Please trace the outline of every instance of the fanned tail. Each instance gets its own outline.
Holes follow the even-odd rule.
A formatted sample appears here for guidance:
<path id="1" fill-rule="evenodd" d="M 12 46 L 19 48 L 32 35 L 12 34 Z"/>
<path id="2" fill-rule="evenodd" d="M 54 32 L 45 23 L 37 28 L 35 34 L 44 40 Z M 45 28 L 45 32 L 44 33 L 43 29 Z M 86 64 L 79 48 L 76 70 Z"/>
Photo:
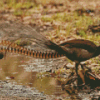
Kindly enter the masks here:
<path id="1" fill-rule="evenodd" d="M 31 38 L 34 42 L 35 40 L 40 46 L 41 44 L 41 47 L 45 46 L 49 49 L 51 50 L 55 50 L 55 52 L 59 52 L 57 53 L 61 55 L 62 54 L 66 54 L 66 50 L 62 49 L 64 48 L 60 46 L 55 43 L 54 43 L 46 38 L 43 34 L 41 34 L 35 30 L 35 29 L 28 25 L 24 25 L 21 23 L 17 23 L 13 22 L 9 23 L 11 22 L 7 23 L 9 22 L 0 22 L 0 30 L 2 30 L 1 34 L 2 33 L 6 35 L 3 36 L 7 39 L 6 40 L 12 41 L 11 40 L 15 41 L 13 40 L 21 38 L 27 39 L 26 38 L 30 40 Z"/>

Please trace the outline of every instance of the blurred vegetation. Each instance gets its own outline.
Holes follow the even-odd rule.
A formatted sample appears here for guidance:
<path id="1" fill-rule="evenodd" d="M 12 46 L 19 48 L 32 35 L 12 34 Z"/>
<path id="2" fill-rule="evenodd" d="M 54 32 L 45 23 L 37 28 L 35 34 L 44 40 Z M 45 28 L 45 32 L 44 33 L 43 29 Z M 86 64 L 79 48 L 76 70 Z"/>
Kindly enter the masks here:
<path id="1" fill-rule="evenodd" d="M 15 20 L 19 20 L 20 19 L 23 23 L 28 24 L 34 27 L 34 26 L 39 27 L 40 30 L 45 30 L 42 32 L 46 32 L 47 37 L 53 41 L 59 43 L 60 41 L 64 41 L 69 39 L 69 38 L 73 39 L 74 38 L 80 38 L 87 39 L 92 41 L 98 45 L 100 45 L 100 7 L 97 6 L 99 5 L 95 5 L 95 1 L 97 0 L 85 0 L 87 1 L 83 0 L 84 3 L 83 5 L 78 3 L 78 1 L 83 1 L 81 0 L 0 0 L 0 12 L 2 16 L 5 15 L 4 18 L 10 17 L 10 20 L 13 20 L 13 17 L 17 19 Z M 98 56 L 97 59 L 94 58 L 90 61 L 100 64 L 100 62 L 98 58 Z M 95 7 L 89 5 L 88 3 L 92 2 L 90 1 L 94 1 L 94 3 Z M 16 41 L 19 42 L 16 44 L 22 45 L 26 43 L 24 43 L 20 44 L 20 41 Z M 100 73 L 100 72 L 96 67 L 96 72 Z M 47 27 L 52 28 L 49 32 Z M 93 25 L 97 25 L 97 27 L 96 27 Z M 28 43 L 27 43 L 25 44 L 30 44 Z M 0 17 L 1 19 L 1 15 Z M 96 31 L 97 30 L 99 31 Z"/>
<path id="2" fill-rule="evenodd" d="M 0 2 L 0 7 L 1 11 L 8 12 L 11 10 L 13 12 L 10 14 L 14 15 L 12 16 L 21 17 L 21 20 L 24 21 L 25 21 L 24 18 L 28 16 L 31 16 L 31 19 L 29 23 L 37 23 L 38 26 L 43 27 L 46 25 L 44 24 L 49 22 L 49 23 L 53 28 L 54 32 L 51 31 L 51 34 L 50 32 L 48 33 L 50 37 L 51 40 L 55 40 L 55 37 L 58 38 L 64 38 L 70 36 L 75 35 L 78 37 L 76 38 L 81 38 L 90 39 L 92 41 L 96 40 L 97 42 L 100 39 L 99 32 L 96 32 L 94 35 L 93 32 L 90 30 L 93 30 L 94 29 L 90 29 L 89 30 L 89 26 L 97 24 L 100 20 L 100 17 L 96 15 L 95 14 L 96 11 L 95 10 L 99 9 L 100 12 L 100 10 L 98 6 L 97 5 L 97 9 L 92 7 L 92 6 L 86 8 L 82 7 L 79 7 L 81 6 L 77 4 L 78 0 L 43 0 L 3 0 L 1 1 Z M 72 12 L 69 8 L 72 8 L 69 6 L 73 4 L 74 5 L 78 5 L 74 7 L 73 8 Z M 36 18 L 33 17 L 32 16 L 34 16 L 34 14 L 38 14 Z M 87 0 L 87 3 L 91 1 Z M 37 22 L 39 21 L 38 20 L 42 22 L 38 23 Z M 92 13 L 93 15 L 90 14 Z M 54 34 L 55 36 L 53 36 Z M 75 3 L 72 3 L 73 2 Z M 68 9 L 70 10 L 67 10 Z M 62 37 L 61 36 L 62 34 Z"/>

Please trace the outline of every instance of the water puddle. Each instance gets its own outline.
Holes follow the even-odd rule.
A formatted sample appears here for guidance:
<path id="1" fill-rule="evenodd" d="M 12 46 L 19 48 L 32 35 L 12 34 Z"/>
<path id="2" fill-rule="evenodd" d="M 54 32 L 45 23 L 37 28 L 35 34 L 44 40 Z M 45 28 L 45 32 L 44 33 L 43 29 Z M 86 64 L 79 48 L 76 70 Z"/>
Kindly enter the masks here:
<path id="1" fill-rule="evenodd" d="M 44 97 L 44 95 L 49 95 L 49 99 L 48 100 L 50 99 L 52 95 L 56 97 L 54 98 L 67 99 L 73 98 L 78 95 L 80 98 L 85 96 L 88 94 L 80 93 L 82 92 L 78 93 L 77 90 L 76 88 L 76 90 L 68 85 L 66 86 L 66 90 L 63 90 L 62 87 L 61 82 L 60 84 L 56 77 L 51 77 L 49 73 L 51 72 L 47 72 L 45 71 L 49 71 L 51 69 L 57 69 L 57 67 L 61 67 L 64 63 L 63 64 L 61 63 L 65 61 L 63 61 L 58 59 L 50 60 L 36 59 L 34 58 L 21 55 L 12 54 L 8 54 L 6 58 L 7 59 L 4 59 L 0 60 L 0 80 L 4 81 L 5 83 L 6 81 L 10 84 L 10 83 L 14 85 L 11 87 L 15 87 L 17 85 L 23 86 L 27 88 L 30 88 L 35 91 L 33 94 L 31 90 L 30 90 L 32 94 L 30 95 L 36 95 L 35 97 L 37 97 L 37 94 L 41 97 L 41 96 Z M 22 89 L 20 88 L 21 91 L 19 93 L 21 96 L 21 92 L 23 97 L 24 96 L 23 93 L 26 91 L 30 91 L 23 88 Z M 2 86 L 3 88 L 4 86 L 4 90 L 3 93 L 6 89 L 2 82 L 1 81 L 0 84 L 2 83 L 2 85 L 0 85 L 0 89 L 3 90 Z M 91 94 L 86 97 L 89 98 L 90 98 L 90 95 L 95 95 L 96 92 L 92 92 L 92 94 L 90 93 Z M 74 93 L 73 95 L 73 92 L 77 92 L 77 95 Z M 45 72 L 44 74 L 41 74 L 41 72 Z M 9 86 L 9 85 L 6 85 L 7 89 Z M 10 88 L 11 90 L 16 91 L 11 88 Z M 26 92 L 27 95 L 30 92 Z M 33 98 L 35 96 L 31 97 Z M 6 92 L 7 93 L 8 89 Z M 28 96 L 29 97 L 30 93 Z M 1 95 L 1 91 L 0 93 Z M 71 92 L 71 96 L 70 94 Z M 37 100 L 37 98 L 35 99 Z M 10 95 L 10 92 L 9 93 Z M 40 93 L 42 94 L 39 94 Z"/>
<path id="2" fill-rule="evenodd" d="M 0 60 L 0 80 L 4 81 L 8 80 L 6 81 L 13 82 L 11 83 L 17 82 L 18 85 L 22 85 L 30 87 L 34 87 L 41 92 L 45 93 L 43 94 L 54 95 L 61 95 L 63 92 L 61 86 L 57 84 L 57 82 L 55 78 L 51 77 L 37 77 L 39 76 L 39 72 L 44 70 L 44 73 L 47 66 L 48 65 L 52 67 L 53 66 L 49 64 L 52 64 L 52 60 L 50 63 L 50 61 L 44 62 L 47 60 L 40 60 L 34 59 L 30 57 L 23 56 L 19 56 L 15 54 L 11 54 L 13 55 L 8 55 L 6 59 L 4 59 Z M 49 69 L 51 68 L 49 67 L 48 67 Z M 43 67 L 46 66 L 45 68 Z"/>

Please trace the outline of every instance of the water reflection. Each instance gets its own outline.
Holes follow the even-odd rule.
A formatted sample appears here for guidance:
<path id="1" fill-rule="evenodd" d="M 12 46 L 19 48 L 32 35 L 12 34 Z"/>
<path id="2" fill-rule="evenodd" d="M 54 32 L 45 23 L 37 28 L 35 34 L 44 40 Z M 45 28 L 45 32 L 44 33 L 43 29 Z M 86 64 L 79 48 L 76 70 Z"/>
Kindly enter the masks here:
<path id="1" fill-rule="evenodd" d="M 23 56 L 19 56 L 14 54 L 12 55 L 8 55 L 6 59 L 4 59 L 0 60 L 0 80 L 8 80 L 10 82 L 17 82 L 17 84 L 22 85 L 28 86 L 30 87 L 34 87 L 41 92 L 45 92 L 43 93 L 53 95 L 58 95 L 63 93 L 60 85 L 58 85 L 56 79 L 52 77 L 40 77 L 42 78 L 38 77 L 38 76 L 39 71 L 43 70 L 42 71 L 46 69 L 47 67 L 47 65 L 52 66 L 53 61 L 50 62 L 50 61 L 33 59 L 34 58 Z M 49 67 L 48 67 L 49 69 L 51 68 Z M 45 65 L 46 67 L 44 67 Z"/>
<path id="2" fill-rule="evenodd" d="M 22 55 L 11 54 L 6 56 L 8 57 L 5 59 L 0 60 L 0 80 L 4 81 L 4 82 L 6 81 L 10 83 L 16 84 L 21 86 L 25 86 L 29 88 L 29 87 L 34 90 L 34 88 L 39 91 L 40 95 L 41 93 L 46 95 L 48 94 L 50 98 L 51 95 L 56 96 L 56 98 L 60 96 L 61 98 L 65 98 L 71 100 L 70 98 L 74 99 L 75 100 L 78 96 L 81 100 L 81 98 L 86 97 L 86 99 L 91 97 L 90 95 L 94 96 L 94 95 L 98 93 L 98 91 L 96 92 L 95 90 L 92 94 L 92 91 L 88 96 L 85 92 L 81 93 L 76 90 L 78 89 L 74 87 L 74 88 L 69 85 L 65 85 L 65 90 L 62 90 L 61 85 L 57 79 L 58 78 L 52 77 L 51 77 L 47 75 L 40 74 L 40 72 L 44 72 L 48 69 L 49 70 L 53 68 L 61 67 L 63 62 L 64 65 L 64 61 L 59 60 L 59 59 L 53 61 L 51 60 L 41 60 L 35 59 L 31 57 L 22 56 Z M 2 90 L 4 86 L 0 85 L 1 88 L 0 89 Z M 19 94 L 24 95 L 23 92 L 19 92 Z M 37 91 L 36 94 L 34 91 L 34 95 L 35 94 L 37 95 Z M 7 88 L 4 88 L 4 92 L 6 89 Z M 8 83 L 7 85 L 7 86 L 9 87 Z M 17 95 L 15 91 L 14 93 Z M 48 72 L 44 73 L 47 74 L 47 73 Z M 26 95 L 28 93 L 27 91 Z M 66 79 L 68 79 L 67 77 Z M 37 98 L 36 100 L 38 100 Z M 12 89 L 13 91 L 13 88 Z"/>

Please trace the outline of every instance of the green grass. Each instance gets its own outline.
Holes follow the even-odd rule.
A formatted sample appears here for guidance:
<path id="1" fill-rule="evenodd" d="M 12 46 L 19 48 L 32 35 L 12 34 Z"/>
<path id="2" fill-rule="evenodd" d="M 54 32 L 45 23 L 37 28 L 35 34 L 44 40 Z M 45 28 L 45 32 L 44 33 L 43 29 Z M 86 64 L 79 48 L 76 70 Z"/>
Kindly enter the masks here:
<path id="1" fill-rule="evenodd" d="M 44 22 L 52 22 L 54 20 L 51 18 L 42 16 L 41 20 Z"/>
<path id="2" fill-rule="evenodd" d="M 22 10 L 15 10 L 13 14 L 16 16 L 22 16 L 24 14 Z"/>
<path id="3" fill-rule="evenodd" d="M 61 35 L 63 35 L 67 37 L 69 35 L 73 33 L 74 35 L 75 31 L 74 29 L 76 29 L 77 32 L 78 30 L 78 35 L 81 37 L 87 38 L 88 40 L 88 36 L 86 36 L 90 34 L 89 32 L 87 33 L 86 31 L 88 27 L 88 26 L 93 24 L 97 21 L 100 20 L 99 16 L 98 18 L 93 18 L 95 17 L 88 16 L 84 14 L 81 16 L 79 16 L 77 12 L 73 11 L 74 12 L 69 12 L 63 11 L 65 12 L 54 13 L 49 16 L 51 17 L 46 17 L 45 15 L 47 14 L 41 15 L 41 21 L 44 22 L 48 22 L 52 23 L 53 21 L 58 22 L 64 23 L 62 24 L 57 26 L 57 28 L 54 28 L 56 33 L 59 38 L 60 36 Z M 42 7 L 42 3 L 37 5 L 38 4 L 34 4 L 36 3 L 29 1 L 31 0 L 27 0 L 27 2 L 21 2 L 21 0 L 18 1 L 20 2 L 16 2 L 16 0 L 6 0 L 6 3 L 5 3 L 2 1 L 0 1 L 0 7 L 1 9 L 5 8 L 3 9 L 7 9 L 9 8 L 14 10 L 13 15 L 16 16 L 20 16 L 24 17 L 25 16 L 29 16 L 33 14 L 33 13 L 29 11 L 29 9 L 33 9 L 33 11 L 35 7 L 38 11 L 42 8 L 38 5 L 41 5 Z M 66 32 L 66 34 L 61 34 L 60 34 L 60 30 L 62 30 Z M 47 13 L 49 9 L 47 8 L 42 10 L 44 10 L 44 14 L 46 11 Z M 45 0 L 43 0 L 43 4 L 44 3 L 46 3 L 48 2 Z M 65 23 L 69 24 L 66 26 L 64 26 Z M 99 35 L 98 37 L 96 36 L 99 41 Z M 56 3 L 56 1 L 53 1 L 53 3 Z M 50 4 L 51 2 L 52 1 L 48 1 Z M 41 0 L 38 1 L 41 1 L 42 2 Z"/>
<path id="4" fill-rule="evenodd" d="M 91 25 L 97 20 L 92 20 L 94 19 L 90 16 L 82 15 L 84 16 L 77 16 L 79 15 L 75 12 L 68 13 L 64 12 L 65 13 L 56 13 L 51 16 L 53 17 L 47 18 L 49 17 L 45 18 L 47 17 L 42 17 L 42 21 L 47 22 L 52 22 L 54 20 L 56 22 L 68 23 L 68 27 L 67 25 L 65 30 L 63 27 L 59 29 L 58 27 L 56 30 L 57 35 L 59 31 L 60 32 L 59 30 L 64 29 L 66 32 L 66 34 L 69 34 L 65 36 L 68 36 L 71 32 L 72 33 L 74 28 L 79 29 L 78 32 L 79 34 L 77 35 L 81 35 L 79 36 L 86 38 L 87 33 L 86 32 L 87 29 L 89 25 Z M 62 24 L 61 26 L 63 26 Z"/>
<path id="5" fill-rule="evenodd" d="M 42 8 L 44 5 L 44 4 L 48 3 L 49 4 L 53 4 L 57 2 L 53 0 L 37 0 L 42 2 L 40 4 L 36 4 L 33 2 L 30 1 L 32 0 L 27 0 L 27 2 L 21 2 L 21 0 L 18 1 L 20 2 L 16 2 L 16 0 L 5 0 L 6 2 L 5 4 L 5 2 L 1 0 L 0 3 L 0 9 L 2 10 L 6 10 L 4 11 L 11 9 L 13 9 L 13 13 L 11 13 L 15 16 L 22 16 L 20 17 L 30 16 L 36 12 L 34 11 L 36 11 L 41 14 L 41 16 L 39 20 L 41 20 L 41 23 L 50 22 L 52 27 L 54 28 L 54 32 L 56 33 L 52 33 L 52 30 L 49 36 L 51 40 L 54 40 L 53 35 L 54 35 L 58 38 L 60 38 L 62 36 L 67 38 L 69 36 L 76 35 L 80 37 L 81 38 L 88 39 L 96 43 L 97 44 L 99 44 L 99 42 L 98 43 L 94 41 L 98 41 L 100 40 L 100 35 L 96 34 L 98 33 L 93 34 L 92 32 L 88 32 L 87 30 L 89 25 L 92 25 L 99 21 L 100 21 L 100 20 L 99 16 L 92 16 L 84 14 L 80 15 L 79 15 L 77 11 L 76 13 L 76 9 L 75 7 L 74 11 L 70 11 L 70 12 L 67 11 L 54 13 L 54 12 L 49 13 L 48 11 L 51 9 L 47 8 Z M 31 21 L 31 22 L 33 21 L 34 23 L 34 16 Z M 80 7 L 81 10 L 82 8 L 85 12 L 85 9 Z M 64 33 L 60 31 L 63 30 L 64 32 Z M 41 12 L 41 7 L 42 9 L 43 11 Z M 59 24 L 60 22 L 60 26 Z M 51 8 L 52 10 L 52 7 Z M 34 12 L 31 12 L 32 11 Z M 43 15 L 42 13 L 43 12 Z M 56 23 L 58 24 L 55 24 Z"/>
<path id="6" fill-rule="evenodd" d="M 20 3 L 22 2 L 16 3 L 12 2 L 12 3 L 7 4 L 8 8 L 12 8 L 16 10 L 21 9 L 28 9 L 36 7 L 37 6 L 33 3 L 29 2 Z"/>

